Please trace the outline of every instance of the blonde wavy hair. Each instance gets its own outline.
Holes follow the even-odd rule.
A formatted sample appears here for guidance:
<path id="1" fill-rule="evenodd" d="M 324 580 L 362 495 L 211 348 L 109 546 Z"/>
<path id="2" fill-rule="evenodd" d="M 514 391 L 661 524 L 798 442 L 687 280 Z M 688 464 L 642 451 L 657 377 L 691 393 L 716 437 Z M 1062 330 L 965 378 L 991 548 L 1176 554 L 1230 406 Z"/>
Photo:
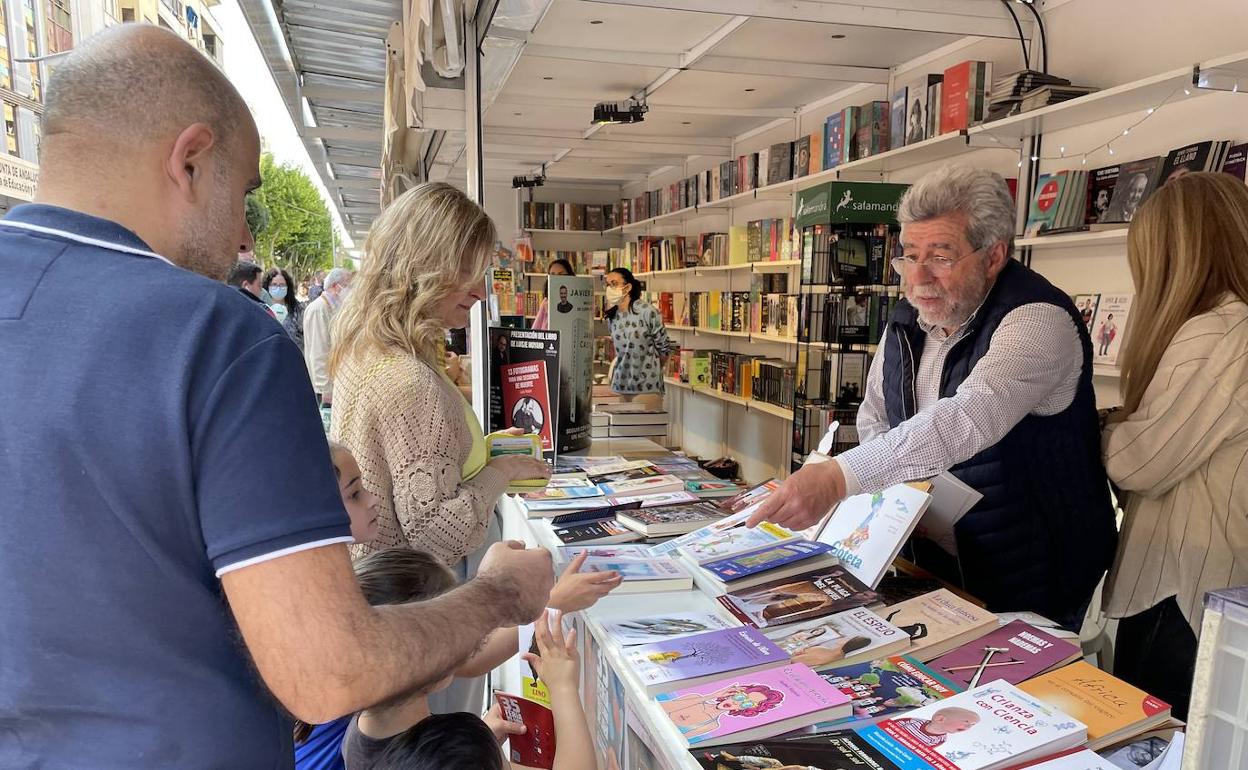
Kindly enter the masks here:
<path id="1" fill-rule="evenodd" d="M 1150 196 L 1134 217 L 1128 235 L 1128 260 L 1136 291 L 1122 352 L 1122 393 L 1127 414 L 1136 411 L 1164 353 L 1182 325 L 1192 317 L 1212 310 L 1227 293 L 1248 302 L 1248 189 L 1243 182 L 1225 173 L 1188 173 L 1169 182 Z"/>
<path id="2" fill-rule="evenodd" d="M 447 183 L 426 183 L 411 189 L 393 201 L 374 222 L 365 241 L 363 259 L 345 303 L 334 318 L 332 330 L 334 343 L 329 362 L 331 377 L 349 357 L 374 353 L 405 353 L 422 358 L 434 366 L 440 365 L 439 351 L 447 330 L 436 311 L 447 296 L 475 280 L 483 281 L 497 241 L 496 229 L 486 213 L 463 193 Z"/>

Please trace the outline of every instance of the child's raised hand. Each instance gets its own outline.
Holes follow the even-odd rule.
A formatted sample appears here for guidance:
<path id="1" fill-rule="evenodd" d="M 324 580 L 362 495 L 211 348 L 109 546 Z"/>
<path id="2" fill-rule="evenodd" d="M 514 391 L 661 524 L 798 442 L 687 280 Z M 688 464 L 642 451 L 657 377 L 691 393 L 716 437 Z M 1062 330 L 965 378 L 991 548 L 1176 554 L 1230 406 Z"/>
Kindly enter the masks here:
<path id="1" fill-rule="evenodd" d="M 557 581 L 551 592 L 549 605 L 565 613 L 587 609 L 622 583 L 622 577 L 615 571 L 581 573 L 580 570 L 588 556 L 588 552 L 583 552 L 574 557 Z"/>
<path id="2" fill-rule="evenodd" d="M 524 724 L 507 721 L 502 715 L 500 706 L 496 702 L 482 719 L 490 728 L 500 746 L 511 735 L 520 735 L 525 733 L 527 729 Z"/>
<path id="3" fill-rule="evenodd" d="M 556 689 L 569 688 L 573 691 L 577 689 L 579 678 L 579 657 L 576 646 L 576 633 L 575 628 L 565 635 L 561 623 L 563 613 L 544 611 L 534 625 L 534 637 L 540 655 L 527 653 L 522 657 L 530 663 L 539 678 L 543 680 L 553 693 Z"/>

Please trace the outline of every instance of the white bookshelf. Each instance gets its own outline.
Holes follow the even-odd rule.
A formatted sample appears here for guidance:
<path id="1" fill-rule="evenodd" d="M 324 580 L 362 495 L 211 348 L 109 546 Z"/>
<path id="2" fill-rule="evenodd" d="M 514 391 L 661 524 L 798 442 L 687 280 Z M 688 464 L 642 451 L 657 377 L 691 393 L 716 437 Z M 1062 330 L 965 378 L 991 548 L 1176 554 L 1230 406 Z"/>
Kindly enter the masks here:
<path id="1" fill-rule="evenodd" d="M 1015 248 L 1051 249 L 1069 248 L 1112 245 L 1117 246 L 1125 245 L 1127 236 L 1126 226 L 1118 229 L 1021 238 L 1015 240 Z"/>

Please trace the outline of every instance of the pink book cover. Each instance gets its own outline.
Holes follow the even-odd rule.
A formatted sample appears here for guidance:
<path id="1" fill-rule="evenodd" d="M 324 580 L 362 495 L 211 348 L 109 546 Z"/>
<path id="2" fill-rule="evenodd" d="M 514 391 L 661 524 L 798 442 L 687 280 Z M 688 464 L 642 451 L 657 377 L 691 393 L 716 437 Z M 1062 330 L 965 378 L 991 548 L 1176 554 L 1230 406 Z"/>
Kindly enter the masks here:
<path id="1" fill-rule="evenodd" d="M 691 747 L 728 742 L 735 733 L 756 730 L 797 718 L 819 722 L 818 714 L 839 709 L 848 713 L 850 699 L 806 666 L 798 664 L 781 667 L 656 695 L 657 702 Z M 784 732 L 783 725 L 779 725 L 775 734 Z"/>
<path id="2" fill-rule="evenodd" d="M 1082 653 L 1076 645 L 1053 636 L 1020 620 L 1015 620 L 984 636 L 967 643 L 929 662 L 928 666 L 956 683 L 966 687 L 984 659 L 988 659 L 981 680 L 985 682 L 1002 679 L 1012 684 L 1018 684 L 1078 657 Z"/>

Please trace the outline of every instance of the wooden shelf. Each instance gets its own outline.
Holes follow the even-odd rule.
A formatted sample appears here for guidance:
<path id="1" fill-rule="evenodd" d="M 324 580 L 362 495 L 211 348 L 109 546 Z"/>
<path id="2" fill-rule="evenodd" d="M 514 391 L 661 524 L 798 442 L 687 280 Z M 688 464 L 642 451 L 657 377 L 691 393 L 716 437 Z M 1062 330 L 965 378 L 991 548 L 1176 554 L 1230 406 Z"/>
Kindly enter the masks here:
<path id="1" fill-rule="evenodd" d="M 692 392 L 705 397 L 739 406 L 788 421 L 792 422 L 792 410 L 768 403 L 724 393 L 711 389 L 695 387 L 678 379 L 664 377 L 665 383 L 670 386 L 678 389 Z"/>
<path id="2" fill-rule="evenodd" d="M 1021 238 L 1015 240 L 1016 248 L 1029 247 L 1035 249 L 1085 247 L 1103 245 L 1125 245 L 1128 228 L 1123 227 L 1118 229 L 1073 233 Z"/>

